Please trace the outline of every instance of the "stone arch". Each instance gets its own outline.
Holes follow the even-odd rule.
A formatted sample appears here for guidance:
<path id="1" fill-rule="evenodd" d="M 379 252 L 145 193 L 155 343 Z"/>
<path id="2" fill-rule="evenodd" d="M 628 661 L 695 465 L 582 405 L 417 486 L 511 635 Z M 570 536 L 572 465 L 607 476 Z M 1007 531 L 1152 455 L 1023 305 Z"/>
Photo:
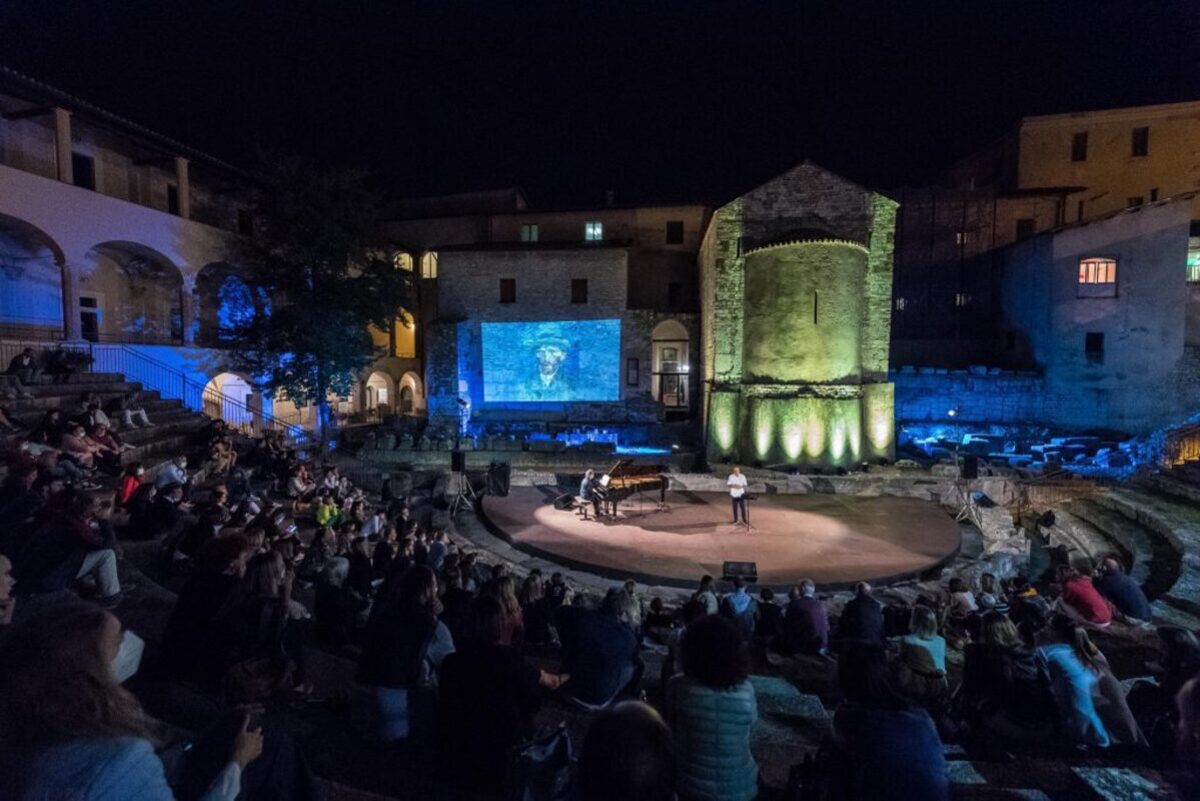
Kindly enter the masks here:
<path id="1" fill-rule="evenodd" d="M 667 319 L 658 323 L 652 331 L 651 378 L 651 392 L 653 397 L 669 409 L 688 409 L 690 401 L 690 337 L 686 327 L 677 320 Z"/>
<path id="2" fill-rule="evenodd" d="M 222 261 L 206 264 L 197 274 L 193 291 L 194 305 L 194 333 L 196 343 L 205 346 L 218 347 L 230 344 L 228 332 L 232 327 L 249 319 L 256 313 L 268 307 L 263 292 L 256 292 L 246 279 L 245 274 L 237 265 Z"/>
<path id="3" fill-rule="evenodd" d="M 253 426 L 254 421 L 254 410 L 258 403 L 257 394 L 252 384 L 245 376 L 231 372 L 221 372 L 210 379 L 205 386 L 202 396 L 202 412 L 211 418 L 223 420 L 232 425 L 242 428 Z"/>
<path id="4" fill-rule="evenodd" d="M 423 413 L 426 407 L 426 401 L 421 378 L 415 371 L 405 371 L 400 380 L 398 390 L 397 412 L 403 414 L 414 414 Z"/>
<path id="5" fill-rule="evenodd" d="M 369 412 L 376 412 L 381 416 L 388 416 L 395 410 L 397 402 L 396 393 L 396 383 L 385 371 L 375 370 L 370 373 L 362 383 L 363 392 L 362 409 Z"/>
<path id="6" fill-rule="evenodd" d="M 0 332 L 7 336 L 32 339 L 57 338 L 64 334 L 64 277 L 65 263 L 62 250 L 50 236 L 35 226 L 17 218 L 0 214 Z"/>
<path id="7" fill-rule="evenodd" d="M 84 337 L 96 341 L 172 344 L 182 343 L 184 322 L 183 276 L 178 267 L 162 253 L 138 243 L 118 241 L 96 244 L 87 253 L 89 270 L 79 280 L 79 299 Z"/>
<path id="8" fill-rule="evenodd" d="M 392 260 L 393 266 L 397 269 L 405 270 L 412 273 L 414 267 L 413 258 L 411 254 L 403 250 L 397 250 L 393 255 Z"/>

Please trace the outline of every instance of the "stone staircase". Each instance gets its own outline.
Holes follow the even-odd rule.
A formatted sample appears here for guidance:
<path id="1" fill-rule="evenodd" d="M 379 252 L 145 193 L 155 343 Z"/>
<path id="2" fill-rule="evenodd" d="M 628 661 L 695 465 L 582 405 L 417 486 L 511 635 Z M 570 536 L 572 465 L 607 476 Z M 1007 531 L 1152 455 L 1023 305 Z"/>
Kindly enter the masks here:
<path id="1" fill-rule="evenodd" d="M 207 418 L 184 407 L 180 401 L 162 398 L 157 391 L 144 390 L 139 383 L 127 381 L 124 375 L 116 373 L 85 372 L 76 374 L 68 384 L 53 384 L 42 381 L 22 388 L 33 397 L 5 401 L 14 422 L 28 429 L 35 427 L 48 409 L 59 408 L 66 419 L 78 415 L 80 396 L 87 392 L 94 392 L 101 398 L 102 406 L 128 392 L 138 389 L 144 407 L 153 425 L 147 428 L 121 430 L 118 419 L 118 432 L 123 441 L 134 447 L 124 457 L 125 462 L 141 461 L 150 464 L 181 451 L 187 446 L 190 436 L 205 424 Z"/>

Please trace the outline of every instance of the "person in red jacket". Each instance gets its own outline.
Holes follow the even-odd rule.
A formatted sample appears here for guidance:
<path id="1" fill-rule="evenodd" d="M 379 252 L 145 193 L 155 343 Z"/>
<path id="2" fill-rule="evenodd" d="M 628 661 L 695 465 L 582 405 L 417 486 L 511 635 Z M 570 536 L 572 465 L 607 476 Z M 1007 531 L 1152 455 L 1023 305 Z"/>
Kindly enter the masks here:
<path id="1" fill-rule="evenodd" d="M 1112 619 L 1112 609 L 1108 602 L 1094 586 L 1090 577 L 1082 574 L 1072 567 L 1063 565 L 1058 567 L 1056 574 L 1057 582 L 1060 586 L 1060 593 L 1057 605 L 1059 611 L 1080 625 L 1093 628 L 1103 628 L 1108 626 Z"/>
<path id="2" fill-rule="evenodd" d="M 125 508 L 144 481 L 144 468 L 141 462 L 135 462 L 126 466 L 117 486 L 114 499 L 114 506 L 118 508 Z"/>

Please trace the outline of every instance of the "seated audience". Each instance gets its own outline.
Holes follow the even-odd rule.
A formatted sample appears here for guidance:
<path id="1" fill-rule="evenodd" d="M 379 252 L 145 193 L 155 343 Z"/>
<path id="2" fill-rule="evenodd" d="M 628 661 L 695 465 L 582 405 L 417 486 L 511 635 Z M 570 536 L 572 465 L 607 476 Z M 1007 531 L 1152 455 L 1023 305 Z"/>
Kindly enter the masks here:
<path id="1" fill-rule="evenodd" d="M 114 402 L 112 407 L 114 414 L 119 415 L 121 420 L 121 424 L 124 429 L 135 429 L 141 427 L 148 427 L 152 425 L 140 400 L 140 393 L 135 390 L 122 395 Z"/>
<path id="2" fill-rule="evenodd" d="M 704 604 L 707 614 L 716 614 L 719 609 L 720 600 L 714 589 L 714 578 L 710 575 L 706 575 L 701 578 L 697 591 L 692 595 L 692 600 L 697 600 Z"/>
<path id="3" fill-rule="evenodd" d="M 963 621 L 970 615 L 978 611 L 978 606 L 975 597 L 961 578 L 955 577 L 949 581 L 949 598 L 948 613 L 951 618 Z"/>
<path id="4" fill-rule="evenodd" d="M 1046 631 L 1047 641 L 1039 650 L 1051 676 L 1053 693 L 1058 707 L 1062 731 L 1073 744 L 1106 747 L 1111 743 L 1109 735 L 1093 704 L 1093 693 L 1096 689 L 1099 671 L 1094 662 L 1094 657 L 1075 635 L 1085 633 L 1064 615 L 1056 615 Z"/>
<path id="5" fill-rule="evenodd" d="M 770 645 L 778 634 L 783 617 L 783 608 L 775 602 L 775 593 L 770 587 L 763 587 L 759 594 L 758 606 L 759 616 L 756 624 L 755 633 L 756 640 L 765 645 Z"/>
<path id="6" fill-rule="evenodd" d="M 839 658 L 838 679 L 845 699 L 833 713 L 832 736 L 837 753 L 834 785 L 842 790 L 837 796 L 855 801 L 873 801 L 877 799 L 931 801 L 949 798 L 949 786 L 942 744 L 933 721 L 925 710 L 909 705 L 891 686 L 885 651 L 879 646 L 852 642 L 844 648 Z"/>
<path id="7" fill-rule="evenodd" d="M 170 484 L 178 484 L 186 489 L 189 483 L 189 477 L 187 472 L 188 460 L 186 455 L 178 455 L 158 469 L 154 482 L 155 488 L 160 490 Z"/>
<path id="8" fill-rule="evenodd" d="M 856 593 L 854 598 L 847 602 L 839 619 L 837 637 L 840 643 L 857 642 L 875 644 L 882 644 L 884 637 L 884 626 L 882 606 L 871 594 L 872 588 L 868 582 L 859 582 L 856 586 Z"/>
<path id="9" fill-rule="evenodd" d="M 144 466 L 139 462 L 134 462 L 126 466 L 117 486 L 114 497 L 114 507 L 125 509 L 132 500 L 135 494 L 144 481 Z"/>
<path id="10" fill-rule="evenodd" d="M 644 703 L 628 700 L 599 713 L 592 720 L 583 743 L 578 765 L 579 801 L 610 801 L 617 798 L 626 801 L 675 801 L 676 761 L 670 732 L 657 711 Z"/>
<path id="11" fill-rule="evenodd" d="M 918 604 L 913 607 L 909 625 L 910 633 L 901 638 L 899 658 L 897 662 L 897 687 L 909 698 L 920 703 L 928 704 L 944 697 L 948 691 L 945 663 L 946 641 L 938 633 L 938 623 L 936 613 L 926 605 Z"/>
<path id="12" fill-rule="evenodd" d="M 454 651 L 454 643 L 447 627 L 438 620 L 439 607 L 436 575 L 428 567 L 415 566 L 408 569 L 400 580 L 396 600 L 385 600 L 382 591 L 368 623 L 355 677 L 361 692 L 356 700 L 358 724 L 363 733 L 374 739 L 388 742 L 407 738 L 414 727 L 429 726 L 437 671 L 445 657 Z"/>
<path id="13" fill-rule="evenodd" d="M 979 742 L 991 737 L 1024 742 L 1045 740 L 1051 734 L 1056 723 L 1049 676 L 1034 650 L 1025 644 L 1017 629 L 1008 617 L 997 612 L 988 612 L 982 618 L 982 642 L 968 644 L 965 650 L 962 680 L 955 698 L 957 714 Z"/>
<path id="14" fill-rule="evenodd" d="M 153 723 L 134 696 L 120 686 L 112 670 L 122 642 L 121 624 L 113 615 L 88 605 L 47 609 L 16 627 L 0 651 L 0 796 L 10 799 L 137 799 L 169 801 L 175 797 L 155 748 L 158 740 Z M 243 771 L 262 752 L 262 734 L 244 723 L 202 784 L 204 801 L 233 801 L 242 790 Z"/>
<path id="15" fill-rule="evenodd" d="M 1111 623 L 1112 609 L 1107 601 L 1095 588 L 1090 577 L 1082 574 L 1070 566 L 1060 565 L 1056 572 L 1056 581 L 1061 589 L 1056 606 L 1057 611 L 1079 624 L 1093 628 L 1105 628 Z"/>
<path id="16" fill-rule="evenodd" d="M 442 662 L 439 673 L 438 721 L 442 751 L 447 758 L 447 769 L 461 785 L 484 792 L 501 785 L 507 773 L 511 749 L 534 735 L 533 717 L 541 703 L 540 688 L 555 689 L 567 678 L 547 673 L 528 663 L 518 650 L 505 642 L 508 615 L 499 601 L 483 594 L 473 602 L 468 616 L 465 636 Z"/>
<path id="17" fill-rule="evenodd" d="M 97 599 L 103 604 L 114 606 L 119 602 L 121 589 L 117 571 L 116 540 L 108 519 L 97 514 L 95 498 L 83 493 L 72 493 L 33 535 L 16 561 L 17 575 L 25 593 L 52 592 L 68 588 L 75 580 L 88 576 L 94 579 Z"/>
<path id="18" fill-rule="evenodd" d="M 1009 614 L 1009 605 L 998 583 L 994 574 L 986 572 L 980 575 L 980 590 L 976 597 L 977 602 L 981 612 L 997 611 L 1003 614 Z"/>
<path id="19" fill-rule="evenodd" d="M 1130 576 L 1125 571 L 1122 565 L 1115 557 L 1109 556 L 1102 561 L 1099 576 L 1094 582 L 1095 588 L 1125 619 L 1136 622 L 1148 622 L 1154 617 L 1150 604 L 1141 586 Z"/>
<path id="20" fill-rule="evenodd" d="M 563 692 L 570 698 L 588 707 L 606 707 L 622 692 L 636 688 L 644 668 L 634 627 L 639 612 L 628 595 L 620 588 L 611 588 L 599 609 L 589 609 L 577 606 L 565 607 L 558 612 L 559 632 L 562 643 L 562 662 L 560 671 L 572 678 L 563 687 Z"/>
<path id="21" fill-rule="evenodd" d="M 1025 576 L 1018 576 L 1013 579 L 1009 601 L 1010 605 L 1008 615 L 1016 626 L 1026 644 L 1032 646 L 1035 642 L 1036 636 L 1048 622 L 1051 616 L 1050 605 Z"/>
<path id="22" fill-rule="evenodd" d="M 758 769 L 750 747 L 750 733 L 758 717 L 755 691 L 749 680 L 750 657 L 745 636 L 736 625 L 722 616 L 707 615 L 689 625 L 681 642 L 683 673 L 671 679 L 666 689 L 666 713 L 675 738 L 677 761 L 677 791 L 682 798 L 721 801 L 748 801 L 758 795 Z"/>
<path id="23" fill-rule="evenodd" d="M 350 572 L 350 563 L 345 557 L 334 557 L 323 565 L 315 587 L 314 606 L 315 634 L 318 641 L 334 648 L 339 648 L 354 643 L 359 617 L 369 607 L 369 601 L 351 590 L 347 582 Z"/>
<path id="24" fill-rule="evenodd" d="M 25 348 L 11 359 L 5 374 L 15 376 L 26 386 L 33 384 L 41 371 L 32 348 Z"/>
<path id="25" fill-rule="evenodd" d="M 56 346 L 44 352 L 42 358 L 42 372 L 51 376 L 54 383 L 68 383 L 75 370 L 70 354 L 60 345 Z"/>
<path id="26" fill-rule="evenodd" d="M 774 650 L 783 655 L 803 654 L 814 655 L 825 653 L 828 643 L 828 613 L 823 602 L 815 597 L 816 585 L 811 579 L 805 579 L 789 592 L 789 602 L 784 612 L 780 635 L 775 641 Z"/>
<path id="27" fill-rule="evenodd" d="M 553 638 L 551 629 L 553 612 L 544 594 L 543 583 L 540 575 L 531 573 L 522 584 L 518 597 L 520 604 L 525 643 L 531 645 L 543 645 L 550 644 Z"/>

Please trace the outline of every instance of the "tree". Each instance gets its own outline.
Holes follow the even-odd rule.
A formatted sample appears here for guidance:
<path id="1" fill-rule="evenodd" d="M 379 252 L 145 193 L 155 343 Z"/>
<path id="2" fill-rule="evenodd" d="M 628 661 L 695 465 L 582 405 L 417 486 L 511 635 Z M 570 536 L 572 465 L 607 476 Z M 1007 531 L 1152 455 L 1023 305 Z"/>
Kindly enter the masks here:
<path id="1" fill-rule="evenodd" d="M 327 451 L 330 417 L 329 394 L 347 395 L 356 376 L 377 357 L 368 326 L 388 331 L 412 296 L 412 273 L 394 268 L 387 243 L 378 233 L 378 197 L 369 187 L 366 175 L 356 170 L 319 168 L 295 158 L 275 157 L 267 163 L 268 189 L 263 191 L 255 212 L 257 235 L 243 245 L 240 261 L 247 266 L 247 281 L 256 288 L 257 303 L 227 323 L 227 337 L 238 343 L 232 354 L 236 366 L 254 377 L 258 388 L 281 394 L 298 405 L 315 404 L 321 453 Z"/>

